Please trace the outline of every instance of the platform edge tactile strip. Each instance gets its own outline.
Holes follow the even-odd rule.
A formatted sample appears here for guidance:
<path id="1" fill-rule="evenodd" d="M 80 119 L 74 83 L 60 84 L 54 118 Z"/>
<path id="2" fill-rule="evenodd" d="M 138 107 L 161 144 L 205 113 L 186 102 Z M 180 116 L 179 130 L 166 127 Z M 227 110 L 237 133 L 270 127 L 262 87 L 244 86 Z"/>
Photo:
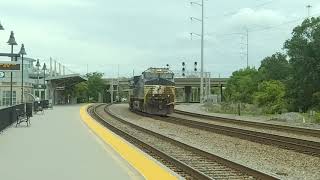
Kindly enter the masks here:
<path id="1" fill-rule="evenodd" d="M 96 121 L 88 114 L 87 109 L 91 104 L 85 105 L 80 108 L 80 114 L 81 118 L 88 127 L 104 142 L 109 145 L 125 160 L 142 175 L 145 179 L 152 180 L 164 179 L 169 180 L 175 180 L 180 178 L 177 176 L 152 160 L 139 150 L 120 137 L 116 135 L 109 130 L 104 127 Z"/>

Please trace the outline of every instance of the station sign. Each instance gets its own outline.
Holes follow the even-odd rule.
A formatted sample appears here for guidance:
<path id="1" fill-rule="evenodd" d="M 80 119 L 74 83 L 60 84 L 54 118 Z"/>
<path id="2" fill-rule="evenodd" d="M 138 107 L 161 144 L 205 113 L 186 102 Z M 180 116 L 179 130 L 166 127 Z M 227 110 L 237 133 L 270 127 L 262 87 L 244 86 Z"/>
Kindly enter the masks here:
<path id="1" fill-rule="evenodd" d="M 20 64 L 15 62 L 5 61 L 0 61 L 0 71 L 20 71 Z"/>

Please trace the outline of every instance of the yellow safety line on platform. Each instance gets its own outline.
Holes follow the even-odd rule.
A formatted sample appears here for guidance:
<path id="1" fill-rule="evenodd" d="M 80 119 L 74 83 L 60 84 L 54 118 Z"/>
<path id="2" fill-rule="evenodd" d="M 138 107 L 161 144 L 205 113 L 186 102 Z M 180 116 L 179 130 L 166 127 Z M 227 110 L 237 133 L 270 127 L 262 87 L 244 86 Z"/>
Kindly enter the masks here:
<path id="1" fill-rule="evenodd" d="M 108 144 L 123 158 L 148 180 L 175 180 L 179 179 L 167 170 L 146 156 L 141 152 L 135 148 L 126 141 L 120 138 L 109 130 L 105 128 L 91 117 L 87 112 L 87 109 L 89 105 L 85 105 L 80 108 L 80 115 L 82 119 L 92 131 L 106 143 Z"/>

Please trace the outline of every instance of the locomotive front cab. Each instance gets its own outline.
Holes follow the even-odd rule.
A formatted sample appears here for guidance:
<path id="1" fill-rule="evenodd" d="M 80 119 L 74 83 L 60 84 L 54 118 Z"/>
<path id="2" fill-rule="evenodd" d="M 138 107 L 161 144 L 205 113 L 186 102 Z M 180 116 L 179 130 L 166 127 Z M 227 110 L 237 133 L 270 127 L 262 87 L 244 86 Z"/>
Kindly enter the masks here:
<path id="1" fill-rule="evenodd" d="M 167 115 L 168 114 L 173 113 L 174 109 L 175 91 L 175 85 L 173 77 L 174 75 L 172 72 L 167 69 L 154 69 L 153 71 L 149 69 L 149 71 L 143 73 L 144 78 L 145 82 L 144 89 L 144 111 L 151 114 L 163 115 Z"/>

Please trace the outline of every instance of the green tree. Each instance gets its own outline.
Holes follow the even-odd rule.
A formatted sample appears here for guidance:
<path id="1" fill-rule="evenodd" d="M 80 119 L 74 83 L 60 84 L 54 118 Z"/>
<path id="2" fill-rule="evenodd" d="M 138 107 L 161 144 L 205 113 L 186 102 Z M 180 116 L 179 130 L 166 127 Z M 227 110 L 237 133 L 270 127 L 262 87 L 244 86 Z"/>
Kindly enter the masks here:
<path id="1" fill-rule="evenodd" d="M 102 78 L 103 77 L 103 73 L 96 72 L 90 73 L 89 73 L 84 76 L 89 80 L 82 82 L 72 87 L 72 88 L 65 92 L 67 96 L 69 94 L 77 97 L 77 101 L 78 103 L 91 102 L 97 102 L 99 99 L 99 93 L 104 94 L 105 90 L 107 87 L 104 82 Z"/>
<path id="2" fill-rule="evenodd" d="M 313 93 L 313 95 L 312 100 L 313 108 L 319 111 L 320 111 L 320 91 L 319 91 L 315 93 Z"/>
<path id="3" fill-rule="evenodd" d="M 245 69 L 241 69 L 232 73 L 232 75 L 228 81 L 226 87 L 225 94 L 228 101 L 239 102 L 248 103 L 252 103 L 253 101 L 253 93 L 257 90 L 258 80 L 258 71 L 254 68 L 247 68 Z"/>
<path id="4" fill-rule="evenodd" d="M 289 78 L 291 74 L 290 65 L 288 61 L 287 60 L 287 56 L 278 52 L 269 57 L 266 57 L 266 58 L 262 60 L 261 65 L 258 70 L 261 78 L 263 81 L 268 80 L 278 80 L 284 82 L 289 79 Z"/>
<path id="5" fill-rule="evenodd" d="M 99 93 L 103 94 L 103 93 L 106 88 L 106 86 L 102 78 L 103 77 L 103 73 L 95 72 L 91 73 L 89 73 L 85 76 L 88 78 L 87 85 L 87 93 L 88 97 L 92 99 L 94 101 L 98 101 L 99 97 Z"/>
<path id="6" fill-rule="evenodd" d="M 285 85 L 280 81 L 272 80 L 270 81 L 264 81 L 258 85 L 258 91 L 254 93 L 254 102 L 259 106 L 264 108 L 266 113 L 281 113 L 281 111 L 286 107 L 285 98 L 284 100 L 285 92 Z"/>
<path id="7" fill-rule="evenodd" d="M 292 67 L 293 75 L 292 79 L 289 83 L 289 96 L 296 110 L 299 109 L 305 111 L 314 106 L 315 106 L 313 98 L 315 98 L 315 94 L 320 90 L 320 18 L 315 18 L 307 19 L 300 25 L 294 28 L 292 38 L 285 42 L 284 47 L 287 51 L 287 53 L 290 58 L 290 63 Z"/>
<path id="8" fill-rule="evenodd" d="M 77 102 L 80 103 L 88 102 L 88 86 L 87 82 L 82 82 L 76 85 L 75 86 L 74 91 L 77 98 Z"/>

